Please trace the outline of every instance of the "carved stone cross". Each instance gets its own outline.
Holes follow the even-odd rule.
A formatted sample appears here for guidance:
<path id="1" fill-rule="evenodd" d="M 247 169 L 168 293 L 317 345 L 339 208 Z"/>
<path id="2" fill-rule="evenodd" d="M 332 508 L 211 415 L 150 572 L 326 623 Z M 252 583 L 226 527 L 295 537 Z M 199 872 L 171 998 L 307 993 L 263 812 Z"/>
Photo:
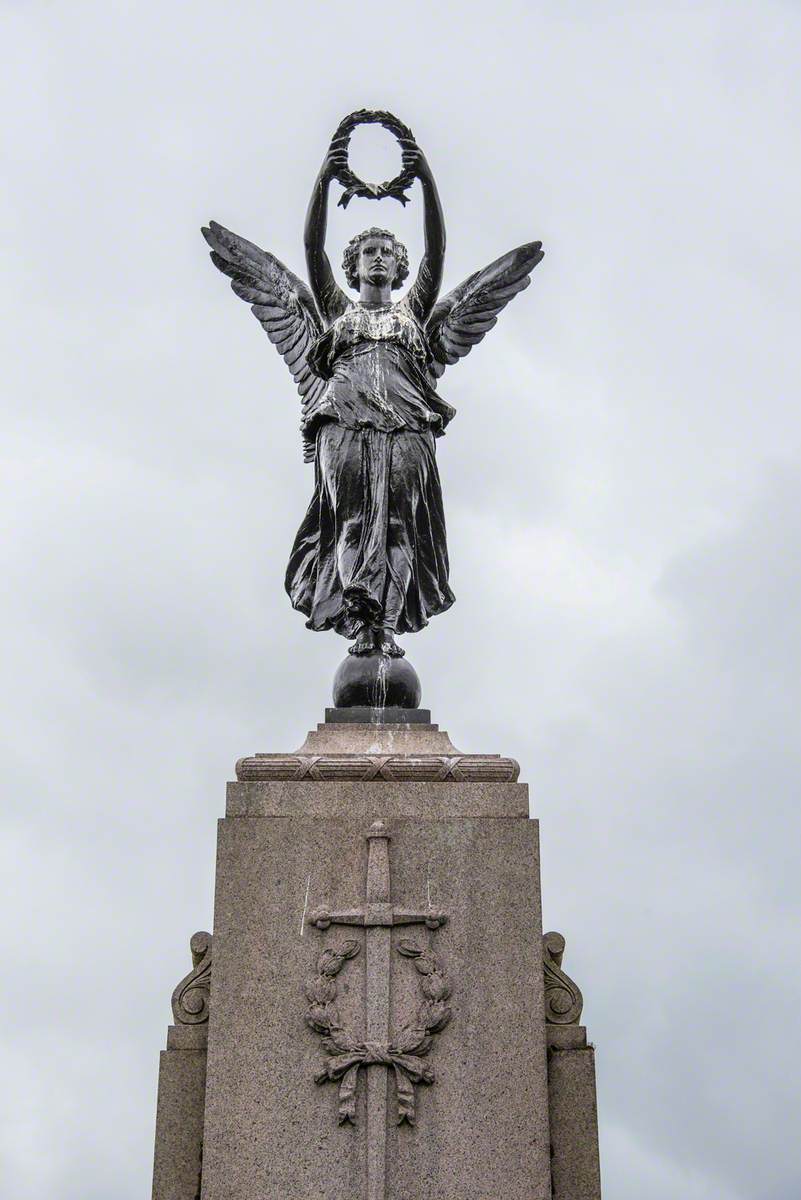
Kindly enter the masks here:
<path id="1" fill-rule="evenodd" d="M 348 1095 L 350 1106 L 358 1067 L 370 1067 L 367 1073 L 367 1181 L 366 1200 L 386 1200 L 386 1161 L 388 1068 L 393 1065 L 399 1084 L 399 1106 L 402 1118 L 414 1122 L 413 1086 L 405 1081 L 409 1072 L 417 1082 L 430 1082 L 434 1077 L 429 1068 L 415 1068 L 422 1060 L 413 1056 L 415 1034 L 421 1045 L 427 1034 L 443 1028 L 451 1014 L 443 1005 L 449 991 L 432 955 L 410 943 L 398 949 L 405 955 L 416 958 L 425 969 L 423 993 L 429 1012 L 425 1022 L 405 1027 L 407 1046 L 402 1037 L 390 1046 L 390 968 L 391 930 L 392 926 L 423 924 L 433 931 L 446 922 L 447 915 L 430 907 L 413 909 L 395 907 L 391 900 L 389 848 L 390 835 L 381 821 L 374 822 L 367 834 L 368 848 L 365 901 L 360 907 L 341 911 L 317 909 L 309 913 L 306 921 L 322 931 L 333 925 L 365 927 L 366 933 L 366 1016 L 364 1041 L 357 1043 L 348 1038 L 351 1055 L 341 1054 L 346 1072 L 352 1077 Z M 352 942 L 346 950 L 325 952 L 335 958 L 324 974 L 332 977 L 348 958 L 359 951 Z M 340 1078 L 340 1071 L 330 1069 L 319 1078 Z M 340 1106 L 340 1120 L 350 1119 L 351 1109 Z M 401 1108 L 401 1079 L 406 1087 L 405 1108 Z M 427 1053 L 428 1046 L 416 1053 Z"/>

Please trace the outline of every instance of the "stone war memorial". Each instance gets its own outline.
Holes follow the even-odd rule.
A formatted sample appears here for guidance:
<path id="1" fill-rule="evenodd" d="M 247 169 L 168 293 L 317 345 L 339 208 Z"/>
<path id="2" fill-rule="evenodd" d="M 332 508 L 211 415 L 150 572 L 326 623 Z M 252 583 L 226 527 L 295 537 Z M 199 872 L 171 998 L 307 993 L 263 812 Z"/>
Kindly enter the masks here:
<path id="1" fill-rule="evenodd" d="M 297 751 L 256 753 L 239 759 L 219 826 L 213 931 L 190 936 L 191 968 L 172 993 L 173 1020 L 160 1061 L 152 1196 L 160 1200 L 598 1200 L 600 1189 L 594 1057 L 581 1020 L 582 994 L 563 969 L 564 937 L 542 930 L 538 830 L 516 762 L 491 745 L 481 754 L 462 754 L 421 705 L 421 683 L 396 638 L 419 630 L 451 606 L 445 521 L 435 445 L 456 412 L 438 391 L 441 376 L 480 342 L 544 256 L 539 241 L 512 249 L 440 298 L 446 232 L 432 170 L 408 127 L 389 113 L 362 110 L 341 121 L 314 185 L 305 226 L 306 284 L 270 253 L 212 221 L 203 231 L 214 266 L 227 276 L 287 363 L 300 395 L 303 456 L 313 467 L 313 495 L 290 553 L 285 590 L 311 630 L 333 630 L 351 643 L 333 682 L 333 704 Z M 329 189 L 338 183 L 343 207 L 355 196 L 404 202 L 415 179 L 423 197 L 424 254 L 416 277 L 398 302 L 391 296 L 409 277 L 408 251 L 386 228 L 370 227 L 347 244 L 342 268 L 356 299 L 339 289 L 325 249 Z M 381 185 L 363 183 L 349 167 L 349 138 L 359 123 L 380 123 L 401 145 L 401 174 Z"/>

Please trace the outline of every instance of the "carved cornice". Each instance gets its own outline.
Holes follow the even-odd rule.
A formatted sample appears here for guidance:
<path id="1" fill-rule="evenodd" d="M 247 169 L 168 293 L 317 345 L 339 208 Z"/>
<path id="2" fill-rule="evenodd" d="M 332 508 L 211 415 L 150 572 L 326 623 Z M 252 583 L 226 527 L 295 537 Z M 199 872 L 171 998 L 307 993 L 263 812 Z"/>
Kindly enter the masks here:
<path id="1" fill-rule="evenodd" d="M 545 1000 L 545 1018 L 547 1024 L 564 1025 L 578 1024 L 583 1006 L 583 998 L 580 989 L 561 968 L 565 944 L 565 938 L 558 932 L 549 932 L 543 935 L 543 953 Z"/>
<path id="2" fill-rule="evenodd" d="M 190 949 L 194 968 L 179 982 L 172 995 L 172 1011 L 176 1024 L 197 1025 L 209 1021 L 209 1009 L 212 957 L 212 935 L 205 931 L 197 931 L 190 940 Z"/>
<path id="3" fill-rule="evenodd" d="M 336 754 L 314 755 L 264 755 L 240 758 L 235 767 L 238 781 L 312 781 L 460 782 L 494 783 L 517 782 L 520 766 L 515 760 L 495 755 L 440 755 L 416 754 L 402 755 Z"/>

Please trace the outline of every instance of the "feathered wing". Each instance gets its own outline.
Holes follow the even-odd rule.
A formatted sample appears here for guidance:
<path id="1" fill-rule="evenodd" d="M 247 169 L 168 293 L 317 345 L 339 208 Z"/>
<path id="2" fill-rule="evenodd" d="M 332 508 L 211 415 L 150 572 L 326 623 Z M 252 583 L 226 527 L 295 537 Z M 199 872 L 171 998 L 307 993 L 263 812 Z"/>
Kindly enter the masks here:
<path id="1" fill-rule="evenodd" d="M 540 241 L 523 245 L 505 254 L 489 265 L 470 276 L 434 306 L 426 326 L 426 332 L 433 357 L 432 368 L 435 377 L 439 379 L 447 366 L 455 363 L 472 349 L 496 323 L 498 315 L 513 297 L 529 285 L 531 271 L 544 257 Z"/>
<path id="2" fill-rule="evenodd" d="M 211 249 L 211 259 L 221 272 L 230 277 L 233 291 L 251 305 L 251 309 L 288 366 L 302 398 L 304 411 L 316 400 L 325 386 L 325 381 L 312 372 L 308 364 L 308 352 L 312 342 L 322 334 L 323 327 L 310 289 L 273 255 L 215 222 L 201 230 Z M 307 460 L 311 457 L 308 447 L 304 446 Z"/>

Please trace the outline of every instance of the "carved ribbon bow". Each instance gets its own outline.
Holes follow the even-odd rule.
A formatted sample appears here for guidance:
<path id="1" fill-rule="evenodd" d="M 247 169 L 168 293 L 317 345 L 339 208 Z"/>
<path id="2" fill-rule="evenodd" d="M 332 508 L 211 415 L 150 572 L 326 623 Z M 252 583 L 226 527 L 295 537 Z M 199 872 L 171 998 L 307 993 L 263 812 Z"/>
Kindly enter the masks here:
<path id="1" fill-rule="evenodd" d="M 432 1040 L 423 1030 L 417 1030 L 417 1054 L 407 1053 L 394 1044 L 384 1045 L 374 1042 L 352 1043 L 342 1029 L 332 1030 L 331 1036 L 323 1039 L 322 1046 L 331 1057 L 323 1069 L 315 1078 L 315 1083 L 340 1080 L 338 1112 L 340 1124 L 347 1122 L 355 1123 L 356 1088 L 359 1069 L 370 1065 L 383 1065 L 394 1068 L 398 1108 L 398 1123 L 415 1124 L 415 1100 L 414 1083 L 431 1084 L 434 1080 L 434 1071 L 419 1055 L 428 1053 Z"/>

